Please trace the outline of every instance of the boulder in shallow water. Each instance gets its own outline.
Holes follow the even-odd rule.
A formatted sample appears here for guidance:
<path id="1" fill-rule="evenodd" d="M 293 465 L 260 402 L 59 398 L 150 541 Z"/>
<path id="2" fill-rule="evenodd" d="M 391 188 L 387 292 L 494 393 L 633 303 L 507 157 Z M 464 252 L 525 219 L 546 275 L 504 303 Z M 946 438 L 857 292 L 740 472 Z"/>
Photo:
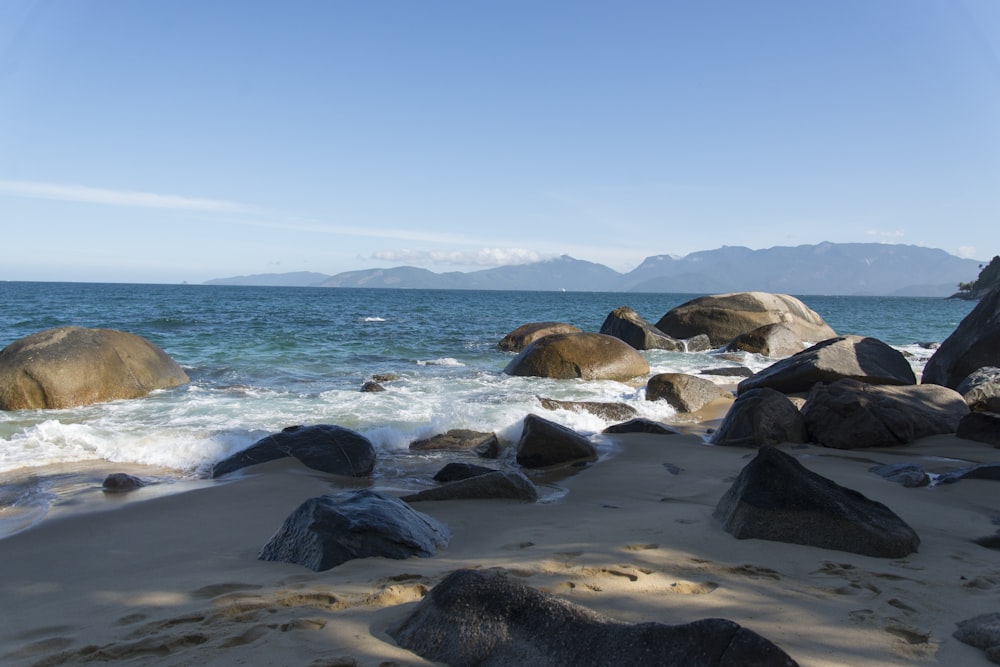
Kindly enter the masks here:
<path id="1" fill-rule="evenodd" d="M 634 417 L 637 413 L 636 409 L 624 403 L 595 402 L 591 401 L 564 401 L 550 398 L 538 397 L 541 407 L 548 410 L 557 410 L 561 409 L 579 413 L 585 413 L 594 415 L 606 420 L 622 420 Z"/>
<path id="2" fill-rule="evenodd" d="M 625 381 L 648 374 L 649 370 L 648 362 L 639 352 L 619 339 L 601 334 L 587 333 L 550 334 L 537 340 L 522 350 L 505 368 L 504 373 L 516 376 L 530 376 L 562 379 L 607 380 Z"/>
<path id="3" fill-rule="evenodd" d="M 652 376 L 646 383 L 646 400 L 664 400 L 678 412 L 696 412 L 712 401 L 723 398 L 731 398 L 732 394 L 709 380 L 698 376 L 681 373 L 663 373 Z"/>
<path id="4" fill-rule="evenodd" d="M 979 368 L 1000 366 L 1000 286 L 983 297 L 973 310 L 961 321 L 955 331 L 944 341 L 927 362 L 922 373 L 922 382 L 938 384 L 955 389 L 967 377 Z"/>
<path id="5" fill-rule="evenodd" d="M 446 483 L 441 486 L 424 490 L 417 493 L 404 496 L 400 499 L 409 502 L 449 500 L 462 499 L 503 499 L 535 502 L 538 498 L 537 488 L 523 474 L 512 471 L 491 471 Z"/>
<path id="6" fill-rule="evenodd" d="M 321 424 L 308 426 L 292 426 L 261 439 L 247 449 L 222 460 L 213 467 L 212 478 L 218 477 L 246 467 L 287 457 L 294 457 L 309 468 L 332 474 L 354 477 L 369 476 L 374 468 L 376 453 L 373 445 L 367 438 L 352 430 L 335 425 Z"/>
<path id="7" fill-rule="evenodd" d="M 76 326 L 69 326 L 42 331 L 13 342 L 0 352 L 0 410 L 43 409 L 62 409 L 109 401 L 142 397 L 154 390 L 172 388 L 189 382 L 188 376 L 164 351 L 144 338 L 126 332 L 109 329 L 89 329 Z"/>
<path id="8" fill-rule="evenodd" d="M 660 422 L 644 418 L 636 418 L 625 422 L 612 425 L 604 429 L 602 433 L 611 434 L 620 434 L 637 433 L 661 435 L 678 435 L 680 432 Z"/>
<path id="9" fill-rule="evenodd" d="M 258 558 L 262 560 L 294 563 L 316 571 L 323 571 L 355 558 L 380 557 L 399 559 L 432 556 L 450 540 L 450 532 L 445 525 L 430 517 L 414 510 L 401 500 L 366 489 L 361 489 L 333 495 L 324 495 L 307 500 L 288 516 L 281 527 L 263 548 Z"/>
<path id="10" fill-rule="evenodd" d="M 754 538 L 806 545 L 882 558 L 901 558 L 917 550 L 920 540 L 914 530 L 884 504 L 869 499 L 856 491 L 844 487 L 807 469 L 791 456 L 774 447 L 760 447 L 756 456 L 741 472 L 731 487 L 720 500 L 712 516 L 722 522 L 725 530 L 739 539 Z"/>
<path id="11" fill-rule="evenodd" d="M 773 323 L 768 324 L 736 337 L 727 344 L 726 351 L 740 351 L 774 358 L 791 356 L 803 350 L 805 346 L 803 340 L 784 324 Z"/>
<path id="12" fill-rule="evenodd" d="M 637 350 L 663 350 L 679 352 L 694 352 L 709 349 L 709 339 L 705 336 L 697 336 L 690 340 L 680 340 L 667 335 L 645 320 L 635 311 L 631 307 L 623 306 L 612 311 L 607 317 L 601 328 L 600 333 L 618 338 Z"/>
<path id="13" fill-rule="evenodd" d="M 411 442 L 408 448 L 412 451 L 472 451 L 482 458 L 497 458 L 499 454 L 500 444 L 496 434 L 492 432 L 482 432 L 466 429 L 452 429 L 446 432 Z"/>
<path id="14" fill-rule="evenodd" d="M 516 459 L 518 464 L 527 468 L 537 468 L 579 461 L 593 461 L 597 459 L 597 451 L 589 439 L 569 428 L 533 414 L 529 414 L 525 417 L 519 442 L 518 441 Z"/>
<path id="15" fill-rule="evenodd" d="M 433 480 L 443 483 L 452 482 L 490 473 L 495 471 L 494 469 L 469 463 L 455 462 L 450 462 L 435 474 Z"/>
<path id="16" fill-rule="evenodd" d="M 102 484 L 102 490 L 107 493 L 126 493 L 146 486 L 146 484 L 142 479 L 126 473 L 112 473 L 107 476 Z"/>
<path id="17" fill-rule="evenodd" d="M 539 338 L 549 335 L 567 333 L 578 333 L 582 331 L 577 327 L 567 323 L 555 322 L 538 322 L 525 324 L 520 326 L 508 334 L 498 343 L 497 348 L 503 351 L 519 352 Z"/>
<path id="18" fill-rule="evenodd" d="M 434 587 L 407 617 L 387 630 L 399 645 L 432 662 L 453 665 L 477 665 L 485 667 L 572 665 L 576 667 L 595 667 L 601 665 L 624 665 L 704 667 L 790 667 L 797 664 L 784 651 L 763 637 L 731 621 L 715 618 L 674 626 L 651 622 L 632 624 L 613 619 L 511 580 L 504 570 L 456 570 Z"/>

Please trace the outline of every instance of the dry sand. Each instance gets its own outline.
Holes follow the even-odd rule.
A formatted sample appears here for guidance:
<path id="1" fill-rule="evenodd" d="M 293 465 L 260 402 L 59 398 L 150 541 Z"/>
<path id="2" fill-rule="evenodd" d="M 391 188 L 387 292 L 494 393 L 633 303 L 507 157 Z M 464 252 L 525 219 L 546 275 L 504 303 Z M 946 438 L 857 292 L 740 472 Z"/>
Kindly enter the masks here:
<path id="1" fill-rule="evenodd" d="M 125 500 L 107 499 L 111 511 L 62 513 L 0 542 L 0 665 L 152 664 L 161 665 L 412 665 L 429 663 L 395 645 L 384 631 L 444 576 L 457 568 L 505 567 L 530 585 L 623 620 L 682 623 L 706 617 L 730 618 L 775 642 L 803 665 L 988 665 L 982 652 L 951 638 L 957 621 L 996 609 L 1000 583 L 1000 554 L 970 541 L 996 532 L 1000 506 L 997 482 L 970 480 L 935 488 L 905 488 L 867 471 L 875 463 L 918 462 L 931 471 L 942 472 L 972 462 L 1000 461 L 1000 450 L 951 437 L 929 438 L 903 448 L 846 452 L 810 446 L 784 448 L 810 469 L 888 505 L 917 531 L 922 541 L 919 552 L 901 560 L 886 560 L 803 546 L 731 538 L 711 516 L 716 503 L 754 451 L 703 445 L 697 436 L 615 435 L 617 453 L 562 480 L 569 492 L 558 502 L 535 504 L 489 501 L 426 502 L 414 506 L 448 524 L 454 534 L 450 546 L 431 559 L 357 559 L 320 574 L 295 565 L 257 561 L 256 554 L 294 508 L 305 499 L 344 488 L 342 481 L 282 461 L 259 467 L 242 479 L 167 496 L 143 489 Z"/>

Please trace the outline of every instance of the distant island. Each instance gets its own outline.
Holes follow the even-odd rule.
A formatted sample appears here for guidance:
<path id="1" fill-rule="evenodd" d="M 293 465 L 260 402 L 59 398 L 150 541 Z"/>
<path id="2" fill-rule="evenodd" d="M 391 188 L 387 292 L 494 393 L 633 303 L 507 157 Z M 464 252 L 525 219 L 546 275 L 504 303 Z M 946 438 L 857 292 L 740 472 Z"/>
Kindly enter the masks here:
<path id="1" fill-rule="evenodd" d="M 951 297 L 957 286 L 976 285 L 975 293 L 984 276 L 971 283 L 964 282 L 983 268 L 981 261 L 960 258 L 939 249 L 910 245 L 870 243 L 823 243 L 814 245 L 780 246 L 758 250 L 736 246 L 725 246 L 680 257 L 665 255 L 650 256 L 629 273 L 621 273 L 604 265 L 564 256 L 539 262 L 468 272 L 436 273 L 426 269 L 409 266 L 360 270 L 329 275 L 315 272 L 271 273 L 208 280 L 207 285 L 289 286 L 366 288 L 634 292 L 677 293 L 721 293 L 739 291 L 761 291 L 802 295 L 847 295 Z M 1000 262 L 996 257 L 992 263 L 1000 274 Z"/>

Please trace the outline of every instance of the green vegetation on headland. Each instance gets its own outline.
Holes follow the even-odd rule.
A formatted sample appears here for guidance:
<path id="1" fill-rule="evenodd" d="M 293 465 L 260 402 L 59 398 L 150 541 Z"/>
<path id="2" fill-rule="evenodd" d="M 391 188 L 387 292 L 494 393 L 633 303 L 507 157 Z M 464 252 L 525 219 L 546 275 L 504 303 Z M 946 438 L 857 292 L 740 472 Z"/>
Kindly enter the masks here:
<path id="1" fill-rule="evenodd" d="M 959 292 L 955 294 L 952 298 L 970 299 L 979 299 L 994 288 L 1000 285 L 1000 256 L 994 256 L 990 263 L 986 266 L 980 265 L 980 274 L 976 280 L 969 282 L 960 282 L 958 285 Z"/>

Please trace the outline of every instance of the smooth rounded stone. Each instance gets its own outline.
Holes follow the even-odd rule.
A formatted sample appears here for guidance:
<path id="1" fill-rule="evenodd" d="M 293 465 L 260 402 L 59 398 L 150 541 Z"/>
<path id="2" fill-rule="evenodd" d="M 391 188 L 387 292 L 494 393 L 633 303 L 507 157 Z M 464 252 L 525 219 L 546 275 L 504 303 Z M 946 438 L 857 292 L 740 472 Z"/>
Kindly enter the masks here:
<path id="1" fill-rule="evenodd" d="M 386 391 L 385 387 L 377 382 L 373 381 L 366 381 L 361 388 L 361 392 L 366 393 L 377 393 Z"/>
<path id="2" fill-rule="evenodd" d="M 889 481 L 901 484 L 905 487 L 910 488 L 914 488 L 926 486 L 930 483 L 930 478 L 920 465 L 914 464 L 901 463 L 897 464 L 889 464 L 876 466 L 869 468 L 869 471 L 878 475 Z"/>
<path id="3" fill-rule="evenodd" d="M 383 383 L 395 381 L 400 379 L 399 375 L 395 373 L 377 373 L 372 375 L 371 380 L 378 383 Z"/>
<path id="4" fill-rule="evenodd" d="M 411 442 L 408 448 L 412 451 L 473 451 L 480 457 L 494 459 L 498 457 L 500 448 L 499 440 L 495 433 L 489 432 L 482 432 L 466 429 L 452 429 L 444 433 Z"/>
<path id="5" fill-rule="evenodd" d="M 971 412 L 960 419 L 956 434 L 960 438 L 984 443 L 1000 448 L 1000 413 L 992 412 Z"/>
<path id="6" fill-rule="evenodd" d="M 936 485 L 955 483 L 962 480 L 969 479 L 975 479 L 996 481 L 1000 481 L 1000 463 L 982 463 L 958 469 L 939 475 L 936 481 Z"/>
<path id="7" fill-rule="evenodd" d="M 991 612 L 966 619 L 957 623 L 957 630 L 953 633 L 953 637 L 964 643 L 984 651 L 988 659 L 996 663 L 1000 663 L 1000 612 Z"/>
<path id="8" fill-rule="evenodd" d="M 715 400 L 733 395 L 729 392 L 723 389 L 710 380 L 693 375 L 681 373 L 663 373 L 652 376 L 646 383 L 646 400 L 666 400 L 677 412 L 695 412 Z"/>
<path id="9" fill-rule="evenodd" d="M 761 387 L 769 387 L 786 394 L 808 392 L 818 382 L 828 383 L 847 378 L 872 384 L 899 385 L 916 385 L 916 379 L 911 365 L 899 351 L 875 338 L 858 336 L 843 336 L 823 341 L 790 357 L 780 360 L 738 384 L 738 393 Z"/>
<path id="10" fill-rule="evenodd" d="M 958 387 L 964 379 L 982 367 L 1000 367 L 1000 288 L 995 288 L 985 296 L 959 324 L 953 333 L 944 341 L 927 362 L 922 373 L 922 382 L 937 384 L 953 388 Z"/>
<path id="11" fill-rule="evenodd" d="M 623 403 L 612 403 L 585 401 L 564 401 L 541 397 L 537 397 L 541 407 L 548 410 L 557 410 L 561 409 L 579 413 L 585 413 L 594 415 L 606 420 L 624 420 L 633 417 L 637 414 L 637 410 L 631 406 Z"/>
<path id="12" fill-rule="evenodd" d="M 739 539 L 753 538 L 806 545 L 882 558 L 902 558 L 917 550 L 920 540 L 914 530 L 884 504 L 869 499 L 857 491 L 843 487 L 807 469 L 792 457 L 771 445 L 759 448 L 755 458 L 742 470 L 733 484 L 720 500 L 712 516 L 722 522 L 725 530 Z"/>
<path id="13" fill-rule="evenodd" d="M 109 329 L 91 329 L 73 326 L 43 330 L 13 342 L 0 352 L 0 410 L 43 409 L 62 409 L 110 401 L 143 397 L 155 390 L 172 388 L 190 382 L 187 373 L 161 349 L 146 339 L 130 333 Z"/>
<path id="14" fill-rule="evenodd" d="M 292 456 L 309 468 L 332 474 L 354 477 L 364 477 L 370 475 L 375 466 L 376 452 L 371 442 L 362 435 L 352 430 L 335 425 L 322 424 L 307 426 L 300 425 L 288 427 L 279 432 L 266 436 L 243 451 L 226 458 L 213 466 L 212 478 L 218 477 L 246 467 Z"/>
<path id="15" fill-rule="evenodd" d="M 730 352 L 739 351 L 775 358 L 791 356 L 803 350 L 805 346 L 803 340 L 784 324 L 774 323 L 765 325 L 746 333 L 735 337 L 726 345 L 725 350 Z"/>
<path id="16" fill-rule="evenodd" d="M 525 417 L 521 435 L 516 448 L 516 459 L 518 464 L 526 468 L 538 468 L 579 461 L 593 461 L 597 459 L 597 451 L 589 439 L 569 428 L 533 414 L 529 414 Z"/>
<path id="17" fill-rule="evenodd" d="M 524 348 L 505 368 L 504 373 L 516 376 L 531 376 L 563 379 L 606 380 L 626 381 L 649 373 L 648 361 L 636 350 L 619 339 L 601 334 L 587 333 L 569 333 L 544 336 Z"/>
<path id="18" fill-rule="evenodd" d="M 469 463 L 455 462 L 450 462 L 443 467 L 433 478 L 433 480 L 443 483 L 451 482 L 470 478 L 476 476 L 490 473 L 495 471 L 495 469 Z"/>
<path id="19" fill-rule="evenodd" d="M 511 578 L 504 570 L 459 570 L 451 573 L 430 591 L 405 618 L 387 628 L 388 634 L 401 646 L 436 664 L 477 665 L 484 667 L 547 667 L 555 665 L 582 667 L 621 665 L 708 667 L 791 667 L 798 664 L 774 643 L 730 620 L 714 618 L 673 626 L 652 622 L 632 624 L 613 619 L 549 594 L 543 593 Z"/>
<path id="20" fill-rule="evenodd" d="M 984 367 L 976 370 L 962 381 L 956 389 L 965 399 L 971 410 L 989 412 L 1000 412 L 1000 368 L 994 367 Z"/>
<path id="21" fill-rule="evenodd" d="M 315 571 L 323 571 L 355 558 L 382 557 L 400 559 L 432 556 L 450 541 L 450 533 L 447 527 L 435 519 L 414 510 L 400 499 L 382 495 L 367 488 L 343 493 L 320 496 L 307 500 L 292 513 L 259 553 L 259 560 L 285 562 L 301 565 Z"/>
<path id="22" fill-rule="evenodd" d="M 125 473 L 112 473 L 107 476 L 102 484 L 102 491 L 109 493 L 126 493 L 146 486 L 146 482 L 139 478 Z"/>
<path id="23" fill-rule="evenodd" d="M 802 341 L 820 341 L 835 337 L 836 333 L 822 318 L 798 299 L 787 295 L 762 292 L 741 292 L 700 297 L 687 302 L 669 311 L 655 324 L 656 328 L 673 337 L 682 339 L 702 334 L 709 336 L 712 347 L 722 347 L 736 337 L 769 324 L 784 324 Z"/>
<path id="24" fill-rule="evenodd" d="M 678 435 L 680 432 L 662 423 L 648 419 L 642 418 L 636 418 L 625 422 L 609 426 L 602 431 L 606 434 L 620 434 L 637 433 L 663 435 Z"/>
<path id="25" fill-rule="evenodd" d="M 627 306 L 622 306 L 611 312 L 607 317 L 601 327 L 600 333 L 618 338 L 637 350 L 643 350 L 656 349 L 681 352 L 687 351 L 687 346 L 684 341 L 673 338 L 664 333 L 645 320 L 634 310 Z"/>
<path id="26" fill-rule="evenodd" d="M 803 443 L 808 441 L 804 418 L 798 409 L 784 394 L 768 388 L 761 388 L 746 392 L 738 397 L 731 406 L 718 429 L 713 433 L 710 440 L 712 444 L 726 446 L 755 447 L 785 443 Z"/>
<path id="27" fill-rule="evenodd" d="M 874 385 L 854 380 L 841 380 L 828 384 L 817 384 L 809 394 L 801 411 L 811 441 L 831 448 L 846 449 L 892 446 L 906 444 L 927 436 L 956 433 L 961 420 L 969 411 L 965 402 L 956 391 L 936 385 L 914 385 L 904 386 Z"/>
<path id="28" fill-rule="evenodd" d="M 579 328 L 571 324 L 559 322 L 536 322 L 522 325 L 506 335 L 497 345 L 498 349 L 502 351 L 519 352 L 536 340 L 547 335 L 569 333 L 582 333 Z"/>
<path id="29" fill-rule="evenodd" d="M 417 493 L 404 496 L 400 499 L 406 502 L 453 500 L 458 499 L 508 499 L 534 503 L 538 498 L 537 489 L 527 477 L 520 472 L 491 470 L 485 473 L 445 483 L 441 486 L 424 490 Z"/>

